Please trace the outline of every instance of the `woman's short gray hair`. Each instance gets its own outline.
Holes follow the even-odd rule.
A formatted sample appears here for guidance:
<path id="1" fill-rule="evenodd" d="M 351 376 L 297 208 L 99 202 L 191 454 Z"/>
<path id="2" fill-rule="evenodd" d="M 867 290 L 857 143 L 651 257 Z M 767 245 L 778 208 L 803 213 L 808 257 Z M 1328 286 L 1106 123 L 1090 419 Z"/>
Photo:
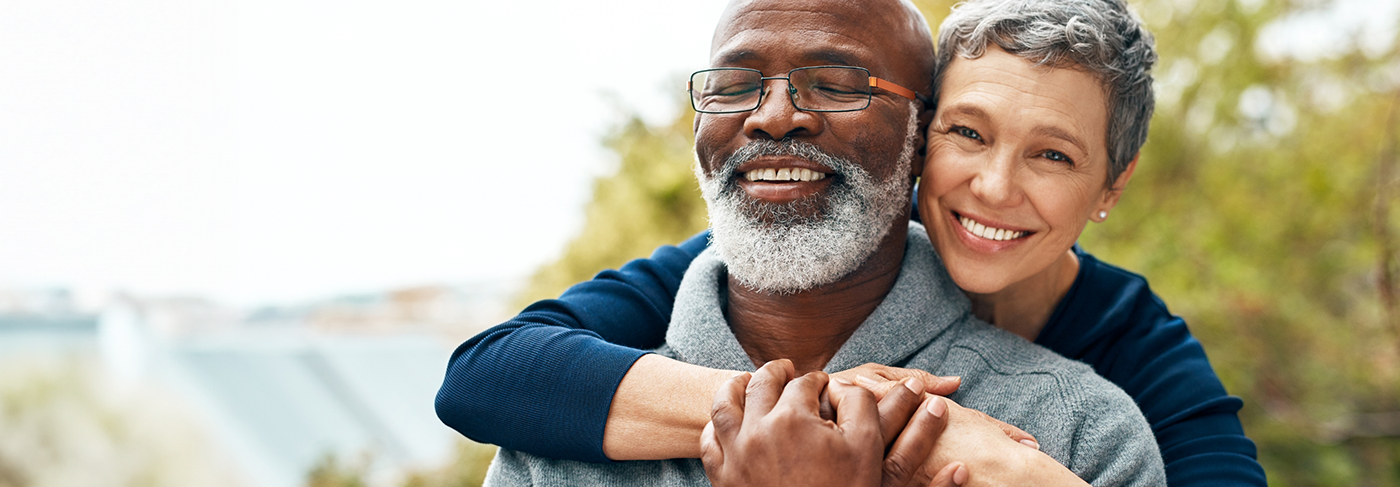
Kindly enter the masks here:
<path id="1" fill-rule="evenodd" d="M 1010 53 L 1039 64 L 1059 68 L 1081 69 L 1097 76 L 1102 82 L 1109 102 L 1107 144 L 1110 165 L 1107 184 L 1111 184 L 1127 167 L 1145 142 L 1155 102 L 1150 70 L 1157 60 L 1153 37 L 1123 0 L 970 0 L 956 6 L 942 24 L 939 31 L 934 94 L 937 99 L 945 71 L 956 55 L 970 59 L 981 57 L 990 42 Z"/>

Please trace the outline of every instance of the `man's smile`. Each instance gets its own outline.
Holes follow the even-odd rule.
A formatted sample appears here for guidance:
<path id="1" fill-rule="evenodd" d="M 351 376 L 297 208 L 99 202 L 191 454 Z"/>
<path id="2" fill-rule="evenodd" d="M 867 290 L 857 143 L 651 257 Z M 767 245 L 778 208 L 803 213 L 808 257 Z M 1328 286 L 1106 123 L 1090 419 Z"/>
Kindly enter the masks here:
<path id="1" fill-rule="evenodd" d="M 800 157 L 760 157 L 737 168 L 734 175 L 737 184 L 752 198 L 774 204 L 785 204 L 821 192 L 830 186 L 835 171 Z"/>
<path id="2" fill-rule="evenodd" d="M 743 174 L 743 177 L 749 181 L 777 182 L 800 181 L 814 181 L 824 179 L 827 174 L 810 170 L 803 168 L 768 168 L 766 169 L 757 169 L 749 171 Z"/>

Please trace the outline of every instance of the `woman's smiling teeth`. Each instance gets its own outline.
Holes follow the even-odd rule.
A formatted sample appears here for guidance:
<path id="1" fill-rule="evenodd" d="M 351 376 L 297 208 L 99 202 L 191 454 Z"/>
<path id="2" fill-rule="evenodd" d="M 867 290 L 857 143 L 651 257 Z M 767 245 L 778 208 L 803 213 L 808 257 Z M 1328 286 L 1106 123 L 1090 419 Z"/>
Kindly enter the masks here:
<path id="1" fill-rule="evenodd" d="M 770 168 L 766 169 L 757 169 L 746 172 L 743 176 L 750 181 L 776 181 L 780 182 L 793 181 L 817 181 L 825 178 L 826 174 L 802 168 L 781 168 L 777 169 Z"/>
<path id="2" fill-rule="evenodd" d="M 1005 241 L 1020 238 L 1028 234 L 1028 232 L 1022 231 L 1015 231 L 984 226 L 964 216 L 959 216 L 959 220 L 962 226 L 974 235 L 985 239 L 997 241 Z"/>

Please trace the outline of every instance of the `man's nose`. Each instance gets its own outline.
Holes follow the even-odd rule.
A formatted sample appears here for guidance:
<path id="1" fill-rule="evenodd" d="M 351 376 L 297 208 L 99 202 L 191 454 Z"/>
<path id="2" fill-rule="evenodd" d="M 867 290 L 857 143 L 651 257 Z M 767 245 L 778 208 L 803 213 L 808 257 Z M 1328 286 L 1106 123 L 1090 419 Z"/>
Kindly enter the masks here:
<path id="1" fill-rule="evenodd" d="M 984 204 L 993 208 L 1009 207 L 1020 203 L 1022 193 L 1016 179 L 1019 167 L 1017 157 L 1009 151 L 997 151 L 992 154 L 992 159 L 980 167 L 970 183 L 971 192 Z"/>
<path id="2" fill-rule="evenodd" d="M 766 90 L 758 108 L 746 118 L 743 128 L 745 135 L 754 139 L 765 138 L 773 140 L 780 140 L 791 137 L 811 136 L 821 132 L 824 127 L 824 119 L 817 113 L 798 110 L 795 106 L 791 97 L 791 86 L 786 80 L 764 80 L 772 90 Z"/>

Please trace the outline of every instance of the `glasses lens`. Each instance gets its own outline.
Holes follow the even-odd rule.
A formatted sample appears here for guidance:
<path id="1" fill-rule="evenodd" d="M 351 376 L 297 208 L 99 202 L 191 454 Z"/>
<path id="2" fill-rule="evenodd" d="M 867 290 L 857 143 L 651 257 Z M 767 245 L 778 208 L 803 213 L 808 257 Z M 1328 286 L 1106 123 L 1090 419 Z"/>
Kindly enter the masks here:
<path id="1" fill-rule="evenodd" d="M 691 93 L 694 108 L 699 112 L 710 113 L 734 112 L 752 110 L 758 106 L 762 85 L 760 72 L 742 69 L 711 69 L 694 73 L 691 78 Z"/>
<path id="2" fill-rule="evenodd" d="M 793 96 L 794 102 L 798 108 L 806 110 L 840 111 L 845 110 L 858 110 L 866 108 L 870 102 L 871 90 L 869 84 L 869 72 L 863 69 L 843 67 L 815 67 L 798 69 L 791 72 L 790 77 L 791 86 L 796 90 Z"/>

